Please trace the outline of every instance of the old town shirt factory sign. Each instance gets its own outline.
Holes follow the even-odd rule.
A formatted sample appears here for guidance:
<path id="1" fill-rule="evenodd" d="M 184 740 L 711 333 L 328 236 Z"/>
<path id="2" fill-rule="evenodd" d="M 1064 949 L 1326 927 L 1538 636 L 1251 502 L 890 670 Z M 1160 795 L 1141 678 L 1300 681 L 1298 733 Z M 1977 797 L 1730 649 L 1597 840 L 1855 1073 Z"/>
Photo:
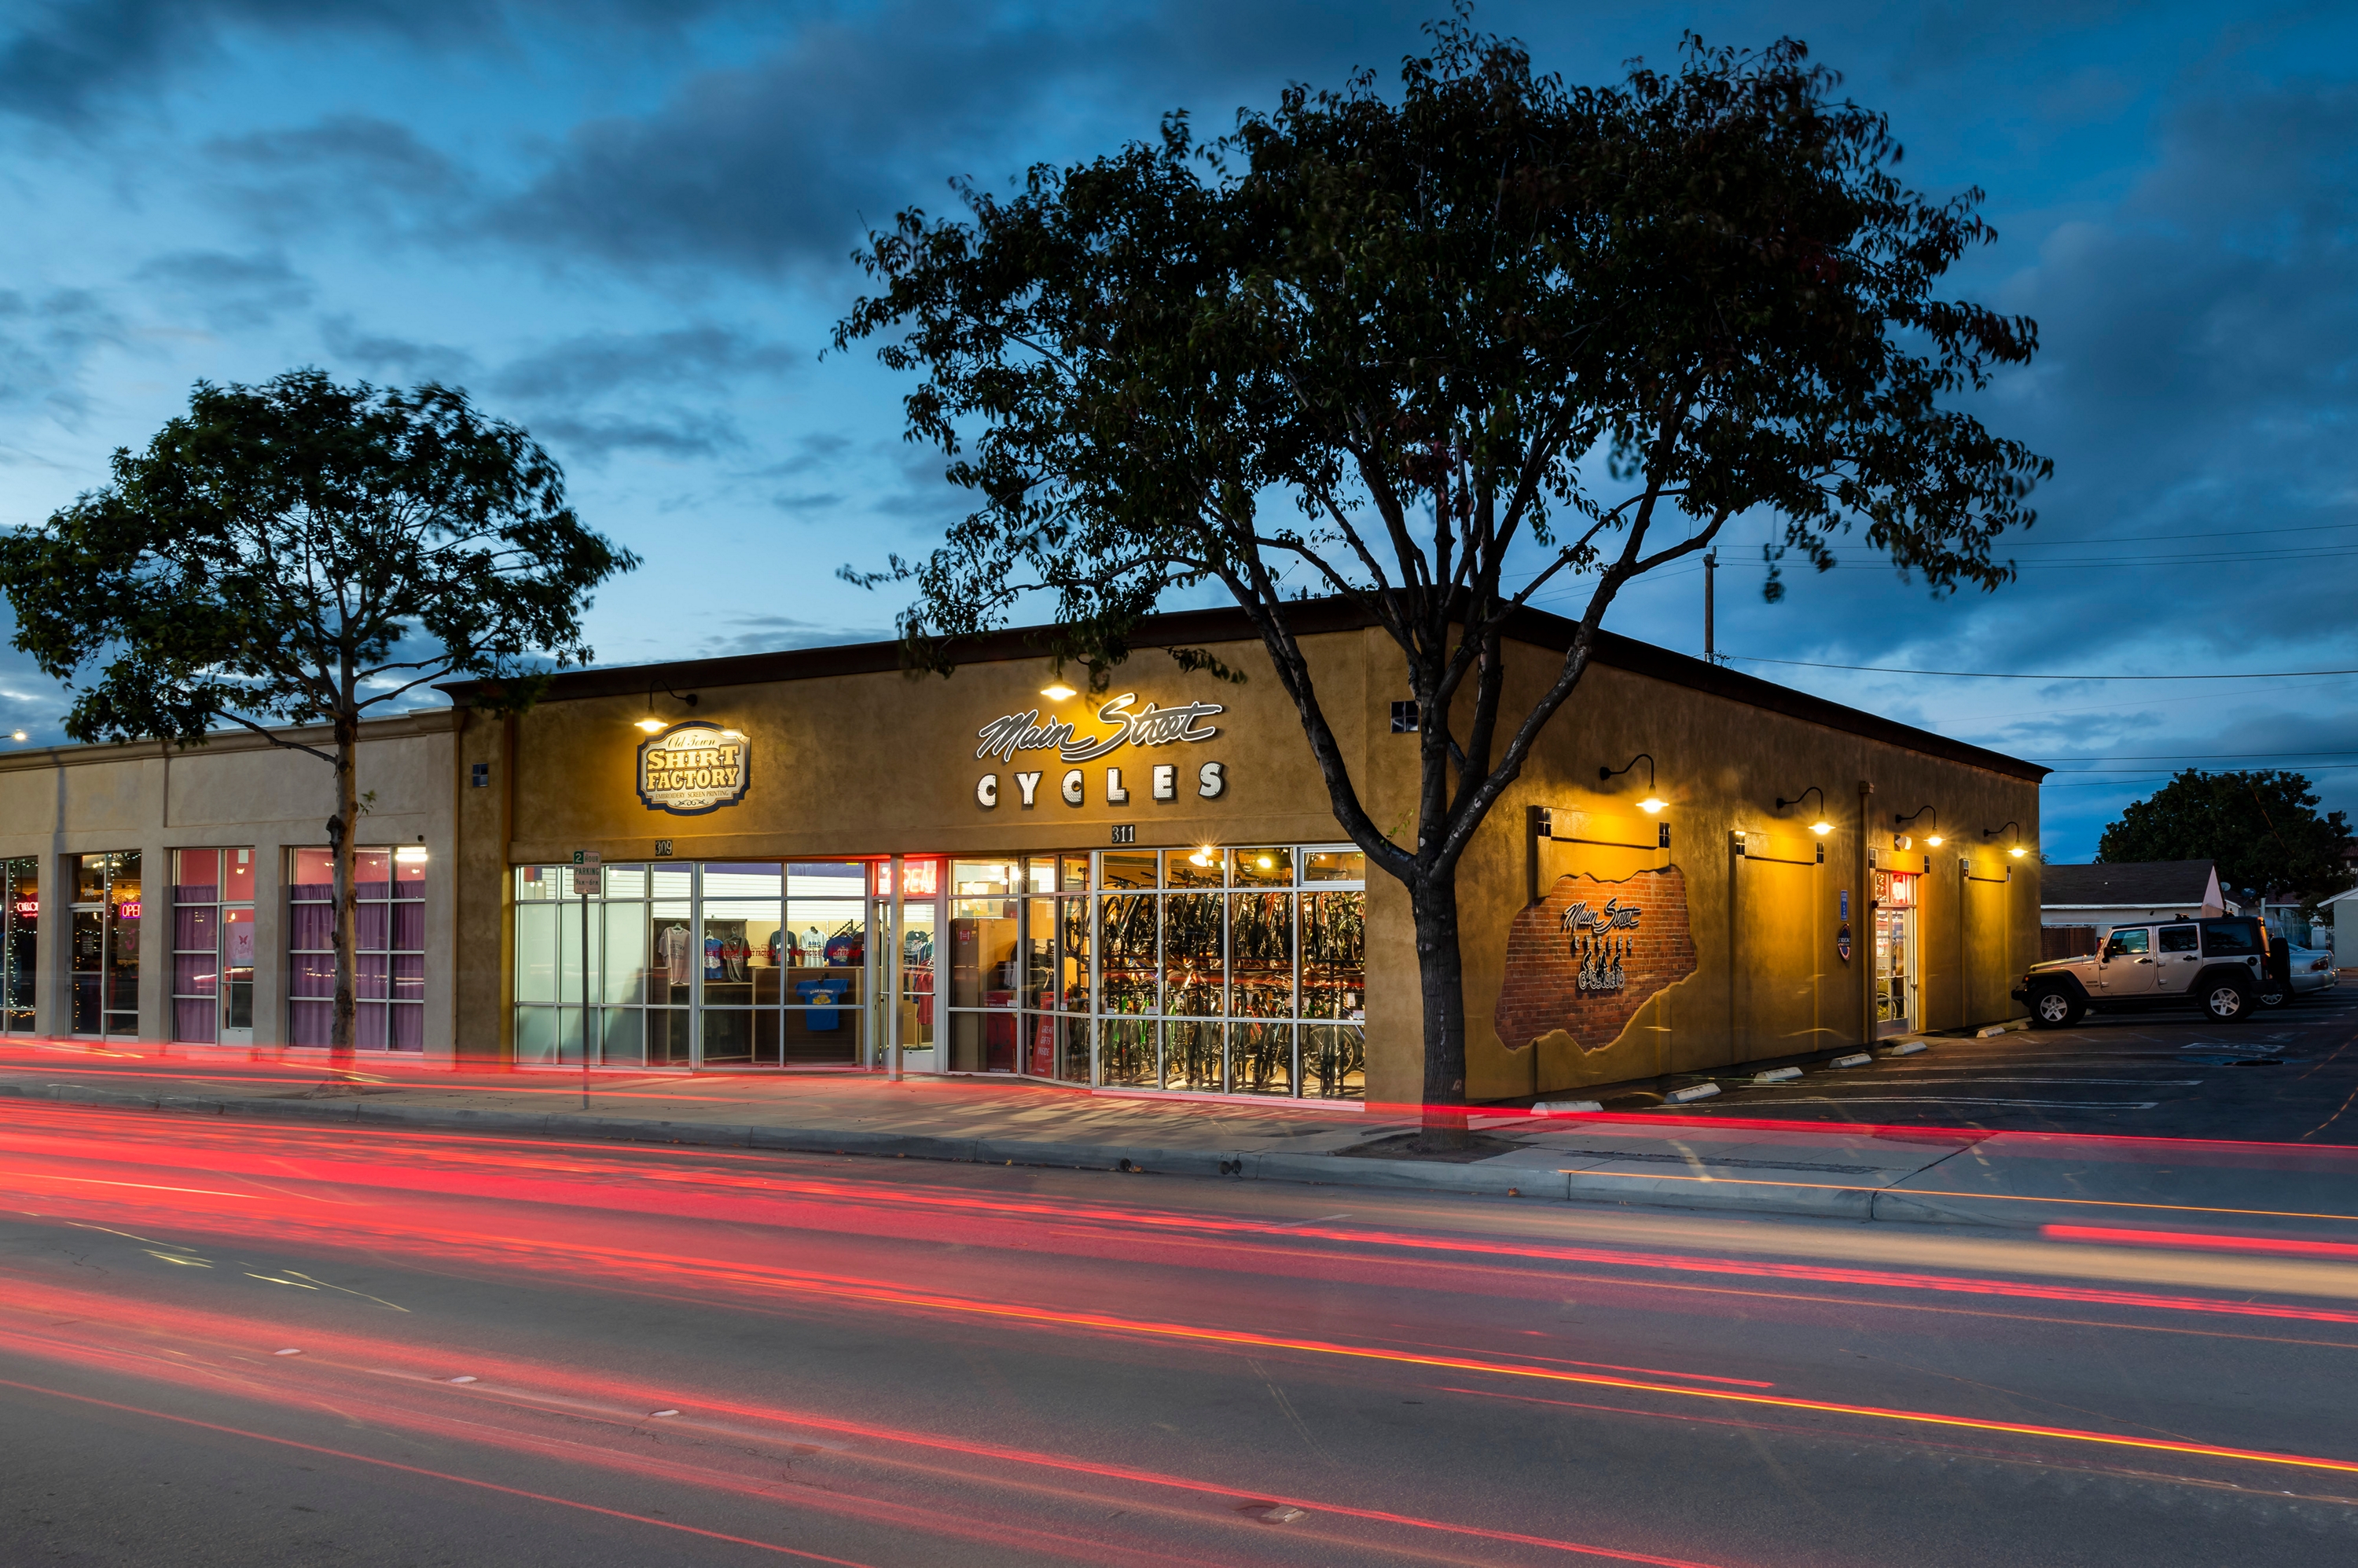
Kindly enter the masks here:
<path id="1" fill-rule="evenodd" d="M 638 749 L 637 777 L 639 796 L 648 808 L 683 816 L 701 815 L 741 802 L 747 793 L 750 767 L 750 741 L 741 731 L 693 721 L 676 725 L 642 742 Z"/>
<path id="2" fill-rule="evenodd" d="M 998 718 L 978 730 L 977 760 L 995 758 L 1010 768 L 1014 796 L 1024 809 L 1036 808 L 1049 768 L 1022 769 L 1022 753 L 1053 751 L 1063 766 L 1055 795 L 1075 808 L 1086 805 L 1090 789 L 1087 764 L 1107 757 L 1124 747 L 1148 748 L 1213 741 L 1220 730 L 1204 721 L 1225 711 L 1222 705 L 1200 701 L 1164 709 L 1150 701 L 1140 708 L 1134 692 L 1114 697 L 1097 710 L 1097 723 L 1110 727 L 1104 734 L 1084 735 L 1068 720 L 1052 717 L 1044 721 L 1037 708 Z M 1182 763 L 1146 763 L 1142 780 L 1118 764 L 1103 768 L 1099 796 L 1107 806 L 1127 806 L 1139 788 L 1152 801 L 1175 802 L 1184 789 L 1202 800 L 1218 799 L 1228 788 L 1225 762 L 1208 760 L 1195 765 L 1192 775 L 1182 781 Z M 994 772 L 981 774 L 975 786 L 975 803 L 985 810 L 998 807 L 1002 800 L 1001 775 Z"/>

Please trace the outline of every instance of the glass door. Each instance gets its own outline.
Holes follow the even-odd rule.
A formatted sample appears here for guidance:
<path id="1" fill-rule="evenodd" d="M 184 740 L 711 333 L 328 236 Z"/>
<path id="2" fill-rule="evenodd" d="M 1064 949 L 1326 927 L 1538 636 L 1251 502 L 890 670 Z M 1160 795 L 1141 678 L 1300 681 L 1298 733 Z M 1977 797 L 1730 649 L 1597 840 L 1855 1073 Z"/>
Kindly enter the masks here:
<path id="1" fill-rule="evenodd" d="M 254 911 L 254 849 L 173 850 L 172 854 L 172 1040 L 186 1043 L 251 1045 L 253 1037 Z"/>
<path id="2" fill-rule="evenodd" d="M 72 906 L 70 935 L 70 1033 L 81 1036 L 136 1038 L 138 1032 L 138 954 L 142 903 L 140 851 L 70 856 Z"/>
<path id="3" fill-rule="evenodd" d="M 35 1027 L 36 985 L 38 917 L 40 913 L 38 859 L 27 857 L 9 860 L 5 864 L 5 899 L 0 916 L 5 918 L 5 936 L 0 936 L 0 1004 L 7 1033 L 31 1033 Z"/>
<path id="4" fill-rule="evenodd" d="M 1874 955 L 1876 968 L 1876 1025 L 1878 1037 L 1911 1033 L 1916 1027 L 1919 990 L 1915 875 L 1879 871 L 1875 873 L 1877 898 L 1874 916 Z"/>

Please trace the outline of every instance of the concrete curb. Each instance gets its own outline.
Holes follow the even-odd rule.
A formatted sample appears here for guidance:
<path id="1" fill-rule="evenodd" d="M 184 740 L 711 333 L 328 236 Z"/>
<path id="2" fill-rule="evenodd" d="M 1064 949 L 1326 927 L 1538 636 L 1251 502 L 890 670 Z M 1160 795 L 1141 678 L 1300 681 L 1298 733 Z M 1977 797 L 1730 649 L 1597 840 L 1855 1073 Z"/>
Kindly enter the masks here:
<path id="1" fill-rule="evenodd" d="M 1331 1186 L 1521 1197 L 1609 1207 L 1773 1214 L 1850 1221 L 2017 1228 L 2052 1217 L 2015 1215 L 2006 1203 L 1970 1195 L 1907 1192 L 1900 1185 L 1918 1173 L 1895 1174 L 1892 1186 L 1800 1185 L 1563 1171 L 1546 1162 L 1505 1163 L 1496 1160 L 1460 1164 L 1247 1150 L 1155 1148 L 883 1131 L 670 1121 L 568 1112 L 522 1112 L 377 1104 L 366 1098 L 316 1099 L 126 1093 L 83 1085 L 0 1080 L 0 1098 L 40 1099 L 62 1104 L 341 1125 L 773 1151 L 791 1152 L 1286 1182 Z"/>

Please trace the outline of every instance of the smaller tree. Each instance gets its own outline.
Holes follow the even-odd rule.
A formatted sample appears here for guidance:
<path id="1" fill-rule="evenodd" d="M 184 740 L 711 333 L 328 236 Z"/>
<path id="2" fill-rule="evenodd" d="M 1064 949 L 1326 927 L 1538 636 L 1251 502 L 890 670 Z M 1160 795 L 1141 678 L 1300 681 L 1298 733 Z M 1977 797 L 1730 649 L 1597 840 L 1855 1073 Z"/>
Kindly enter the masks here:
<path id="1" fill-rule="evenodd" d="M 2320 799 L 2305 774 L 2278 770 L 2214 773 L 2185 770 L 2148 798 L 2133 803 L 2102 835 L 2096 858 L 2099 863 L 2185 860 L 2213 860 L 2223 886 L 2301 893 L 2306 906 L 2353 885 L 2352 869 L 2342 855 L 2352 832 L 2344 812 L 2318 813 Z"/>
<path id="2" fill-rule="evenodd" d="M 337 385 L 318 369 L 298 369 L 258 387 L 197 384 L 188 415 L 172 419 L 143 453 L 116 450 L 111 482 L 33 526 L 0 537 L 0 583 L 18 619 L 14 643 L 75 695 L 63 728 L 79 742 L 152 737 L 190 746 L 226 721 L 332 767 L 336 803 L 324 826 L 333 857 L 336 980 L 330 1047 L 341 1063 L 354 1044 L 357 908 L 353 855 L 362 805 L 354 758 L 361 720 L 428 682 L 456 674 L 500 681 L 513 708 L 538 694 L 534 671 L 589 662 L 579 623 L 592 588 L 639 561 L 583 524 L 567 504 L 560 469 L 520 427 L 478 415 L 462 391 L 428 384 L 411 391 Z M 274 731 L 270 723 L 331 727 L 326 749 Z"/>

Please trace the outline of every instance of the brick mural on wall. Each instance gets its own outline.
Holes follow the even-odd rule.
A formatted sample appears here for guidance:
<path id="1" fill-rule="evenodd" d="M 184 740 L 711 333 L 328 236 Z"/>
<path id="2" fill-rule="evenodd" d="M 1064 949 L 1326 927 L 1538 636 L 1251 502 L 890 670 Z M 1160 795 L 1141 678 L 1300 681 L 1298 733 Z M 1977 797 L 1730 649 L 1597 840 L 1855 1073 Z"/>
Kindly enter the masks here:
<path id="1" fill-rule="evenodd" d="M 1587 1053 L 1610 1045 L 1647 1001 L 1695 971 L 1696 954 L 1690 932 L 1683 874 L 1673 866 L 1607 882 L 1585 873 L 1560 877 L 1545 899 L 1518 914 L 1510 926 L 1504 979 L 1494 1022 L 1508 1048 L 1517 1051 L 1560 1032 Z"/>

